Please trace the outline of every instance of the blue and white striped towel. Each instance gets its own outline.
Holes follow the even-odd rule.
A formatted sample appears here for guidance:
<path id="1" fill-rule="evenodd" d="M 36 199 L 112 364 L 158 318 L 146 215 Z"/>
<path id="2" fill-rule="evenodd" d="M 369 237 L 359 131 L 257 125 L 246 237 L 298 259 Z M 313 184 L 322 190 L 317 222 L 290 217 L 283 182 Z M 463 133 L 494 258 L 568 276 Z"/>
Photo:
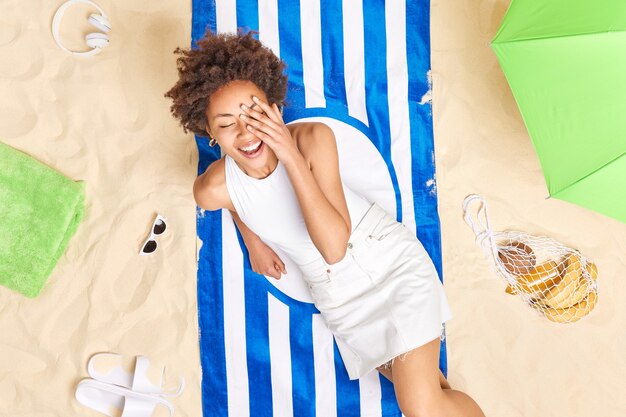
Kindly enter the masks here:
<path id="1" fill-rule="evenodd" d="M 430 66 L 429 24 L 429 1 L 372 0 L 193 0 L 192 47 L 208 27 L 214 32 L 234 32 L 240 27 L 259 31 L 259 38 L 288 64 L 289 86 L 284 118 L 288 122 L 301 119 L 322 120 L 333 128 L 337 137 L 342 178 L 351 188 L 376 201 L 417 233 L 441 275 L 440 231 L 437 210 L 431 104 L 428 77 Z M 251 416 L 300 417 L 401 416 L 391 383 L 374 371 L 357 381 L 349 381 L 333 338 L 313 304 L 296 266 L 277 248 L 289 274 L 279 281 L 252 273 L 245 247 L 227 210 L 212 212 L 198 210 L 197 233 L 202 242 L 198 268 L 198 296 L 204 416 Z M 206 139 L 198 139 L 200 174 L 220 155 L 218 148 L 208 148 Z M 445 341 L 442 345 L 440 368 L 447 373 Z"/>

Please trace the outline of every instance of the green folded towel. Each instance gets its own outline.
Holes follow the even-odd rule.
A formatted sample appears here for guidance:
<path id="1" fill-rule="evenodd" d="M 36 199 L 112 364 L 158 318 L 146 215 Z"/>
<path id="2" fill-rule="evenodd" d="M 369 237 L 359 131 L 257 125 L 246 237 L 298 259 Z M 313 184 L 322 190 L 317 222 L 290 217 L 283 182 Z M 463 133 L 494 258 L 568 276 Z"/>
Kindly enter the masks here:
<path id="1" fill-rule="evenodd" d="M 36 297 L 61 256 L 83 217 L 84 209 L 84 181 L 75 182 L 29 156 L 0 142 L 0 284 L 30 297 Z"/>

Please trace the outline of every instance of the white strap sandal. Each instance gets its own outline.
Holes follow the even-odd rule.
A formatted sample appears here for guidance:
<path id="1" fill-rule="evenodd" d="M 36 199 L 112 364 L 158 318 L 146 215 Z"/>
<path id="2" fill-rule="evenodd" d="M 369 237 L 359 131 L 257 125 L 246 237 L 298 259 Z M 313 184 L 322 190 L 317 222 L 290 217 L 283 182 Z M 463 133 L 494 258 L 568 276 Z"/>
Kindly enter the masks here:
<path id="1" fill-rule="evenodd" d="M 151 362 L 147 357 L 139 355 L 135 357 L 135 364 L 134 371 L 128 366 L 131 359 L 115 353 L 99 353 L 92 356 L 88 363 L 88 373 L 93 379 L 127 388 L 137 392 L 160 395 L 167 397 L 174 397 L 180 395 L 184 388 L 185 382 L 183 377 L 180 377 L 180 382 L 178 388 L 172 391 L 165 391 L 163 386 L 165 365 Z"/>
<path id="2" fill-rule="evenodd" d="M 105 383 L 92 379 L 84 379 L 78 383 L 75 395 L 77 401 L 85 406 L 102 413 L 110 417 L 151 417 L 158 405 L 165 406 L 169 411 L 170 417 L 173 417 L 174 409 L 169 401 L 159 396 L 135 392 L 125 388 L 116 385 Z M 122 410 L 121 416 L 118 410 Z"/>
<path id="3" fill-rule="evenodd" d="M 178 389 L 171 391 L 164 391 L 163 386 L 164 366 L 152 363 L 146 356 L 135 356 L 134 372 L 129 365 L 131 359 L 115 353 L 100 353 L 92 356 L 88 363 L 88 373 L 94 379 L 84 379 L 78 385 L 76 391 L 76 399 L 82 404 L 111 417 L 119 416 L 122 409 L 121 417 L 151 417 L 157 405 L 162 405 L 168 408 L 171 417 L 173 413 L 173 407 L 165 397 L 174 397 L 180 395 L 184 388 L 184 378 L 181 377 Z"/>

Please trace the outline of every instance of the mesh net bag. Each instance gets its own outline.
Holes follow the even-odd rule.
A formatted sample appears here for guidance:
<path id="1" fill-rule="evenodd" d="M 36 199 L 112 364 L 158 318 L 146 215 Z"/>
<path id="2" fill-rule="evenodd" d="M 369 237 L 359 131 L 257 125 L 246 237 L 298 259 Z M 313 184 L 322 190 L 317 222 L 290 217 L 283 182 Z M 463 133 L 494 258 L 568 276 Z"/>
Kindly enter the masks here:
<path id="1" fill-rule="evenodd" d="M 549 320 L 558 323 L 573 323 L 590 313 L 598 302 L 598 271 L 596 265 L 577 250 L 566 246 L 549 237 L 535 236 L 519 231 L 503 231 L 495 232 L 490 228 L 486 203 L 479 195 L 469 195 L 464 202 L 464 218 L 476 236 L 476 240 L 492 263 L 495 270 L 507 283 L 506 293 L 518 296 L 535 311 Z M 480 203 L 476 216 L 476 223 L 470 212 L 470 206 L 474 203 Z"/>

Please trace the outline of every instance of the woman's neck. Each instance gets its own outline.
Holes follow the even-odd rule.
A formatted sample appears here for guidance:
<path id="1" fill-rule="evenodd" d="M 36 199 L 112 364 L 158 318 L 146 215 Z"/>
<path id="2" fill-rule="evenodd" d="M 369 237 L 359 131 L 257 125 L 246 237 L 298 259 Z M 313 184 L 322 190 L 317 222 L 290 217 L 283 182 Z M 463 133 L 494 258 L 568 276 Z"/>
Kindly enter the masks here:
<path id="1" fill-rule="evenodd" d="M 254 178 L 259 179 L 263 179 L 267 177 L 274 172 L 276 168 L 278 163 L 278 159 L 275 154 L 268 149 L 269 153 L 267 163 L 263 167 L 259 168 L 255 168 L 245 167 L 235 161 L 241 170 L 247 175 Z"/>

